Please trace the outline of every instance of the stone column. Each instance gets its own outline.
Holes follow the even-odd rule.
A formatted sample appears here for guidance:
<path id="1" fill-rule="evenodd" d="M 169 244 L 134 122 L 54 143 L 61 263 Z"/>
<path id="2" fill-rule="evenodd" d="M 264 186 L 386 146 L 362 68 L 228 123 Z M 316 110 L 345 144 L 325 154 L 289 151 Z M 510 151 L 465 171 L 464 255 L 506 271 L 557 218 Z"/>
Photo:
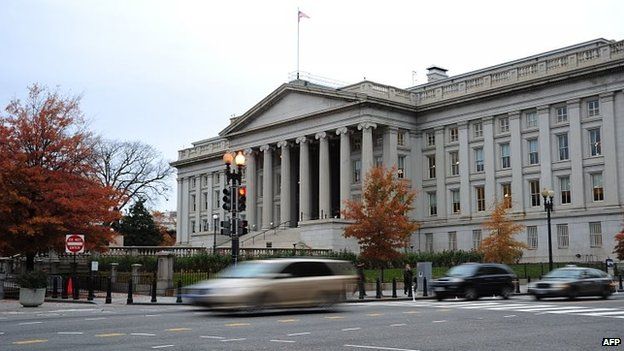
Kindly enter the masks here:
<path id="1" fill-rule="evenodd" d="M 398 159 L 398 154 L 397 150 L 398 142 L 398 128 L 396 127 L 388 126 L 384 134 L 383 145 L 383 162 L 386 168 L 389 169 L 393 167 L 397 167 Z"/>
<path id="2" fill-rule="evenodd" d="M 280 141 L 277 145 L 281 150 L 281 163 L 280 167 L 281 175 L 281 181 L 280 185 L 281 189 L 280 194 L 280 221 L 287 227 L 292 225 L 291 210 L 291 185 L 290 154 L 290 143 L 287 141 Z"/>
<path id="3" fill-rule="evenodd" d="M 182 184 L 182 211 L 178 220 L 180 220 L 182 229 L 180 243 L 183 244 L 188 244 L 190 236 L 190 226 L 189 219 L 190 213 L 189 202 L 189 177 L 183 179 Z"/>
<path id="4" fill-rule="evenodd" d="M 580 99 L 575 99 L 567 102 L 567 108 L 569 123 L 569 145 L 571 165 L 570 186 L 572 201 L 572 206 L 575 208 L 585 208 L 584 175 L 583 169 L 582 134 L 582 130 L 580 116 Z M 560 193 L 558 188 L 555 192 Z"/>
<path id="5" fill-rule="evenodd" d="M 419 131 L 410 131 L 409 134 L 410 140 L 409 144 L 411 152 L 410 153 L 412 158 L 410 174 L 411 174 L 412 189 L 422 190 L 422 182 L 423 176 L 422 167 L 423 163 L 422 150 L 422 133 Z M 416 214 L 415 218 L 424 218 L 425 216 L 424 209 L 426 200 L 426 193 L 421 191 L 417 196 L 415 202 L 415 208 L 414 210 Z"/>
<path id="6" fill-rule="evenodd" d="M 173 271 L 175 255 L 171 252 L 162 251 L 157 253 L 157 294 L 164 295 L 167 289 L 170 289 L 174 287 L 173 280 Z"/>
<path id="7" fill-rule="evenodd" d="M 446 183 L 447 169 L 445 159 L 445 150 L 444 127 L 437 127 L 435 130 L 435 143 L 436 151 L 435 155 L 436 169 L 436 189 L 437 211 L 437 218 L 443 218 L 447 217 L 447 194 Z"/>
<path id="8" fill-rule="evenodd" d="M 350 135 L 347 127 L 343 127 L 336 130 L 336 134 L 340 136 L 340 202 L 341 218 L 342 216 L 342 212 L 345 208 L 345 202 L 350 199 L 351 181 L 351 164 Z"/>
<path id="9" fill-rule="evenodd" d="M 195 206 L 196 210 L 195 213 L 196 233 L 198 233 L 202 231 L 201 224 L 201 212 L 202 208 L 201 199 L 202 198 L 201 193 L 202 195 L 201 188 L 201 177 L 197 176 L 194 176 L 195 182 L 195 186 L 194 190 L 195 194 Z"/>
<path id="10" fill-rule="evenodd" d="M 496 200 L 496 185 L 495 180 L 496 158 L 496 150 L 495 152 L 496 145 L 494 141 L 494 121 L 493 117 L 485 117 L 482 121 L 484 141 L 484 147 L 483 145 L 484 155 L 485 188 L 484 186 L 486 209 L 492 209 Z"/>
<path id="11" fill-rule="evenodd" d="M 513 212 L 524 212 L 524 200 L 525 194 L 523 190 L 522 155 L 523 157 L 521 140 L 520 113 L 521 112 L 517 111 L 509 114 L 509 118 L 511 137 L 510 149 L 511 149 L 512 183 L 511 185 L 512 189 L 512 206 Z"/>
<path id="12" fill-rule="evenodd" d="M 262 225 L 264 229 L 271 227 L 271 222 L 273 222 L 273 171 L 272 152 L 273 148 L 268 144 L 260 147 L 260 151 L 262 151 L 264 160 L 263 165 L 263 198 L 262 221 Z"/>
<path id="13" fill-rule="evenodd" d="M 309 152 L 309 146 L 307 138 L 304 136 L 296 139 L 296 143 L 300 145 L 299 178 L 300 176 L 299 187 L 299 207 L 300 207 L 298 216 L 300 221 L 305 221 L 310 219 L 310 199 L 309 195 L 311 180 L 310 181 Z"/>
<path id="14" fill-rule="evenodd" d="M 601 152 L 604 158 L 603 184 L 606 189 L 604 193 L 604 201 L 605 205 L 618 205 L 619 189 L 617 159 L 616 132 L 614 108 L 614 92 L 609 92 L 600 95 L 600 114 L 602 115 L 601 142 Z"/>
<path id="15" fill-rule="evenodd" d="M 359 123 L 357 128 L 362 131 L 361 156 L 362 169 L 361 170 L 361 175 L 362 187 L 364 184 L 365 178 L 368 173 L 374 164 L 373 153 L 373 138 L 372 133 L 373 129 L 378 126 L 374 123 L 368 122 Z"/>
<path id="16" fill-rule="evenodd" d="M 315 135 L 315 139 L 319 140 L 319 219 L 331 218 L 330 184 L 330 169 L 329 146 L 328 138 L 326 132 L 320 132 Z"/>
<path id="17" fill-rule="evenodd" d="M 179 177 L 177 180 L 177 208 L 178 218 L 176 222 L 176 244 L 182 244 L 183 222 L 182 218 L 183 218 L 182 214 L 184 213 L 182 208 L 183 204 L 183 178 Z"/>
<path id="18" fill-rule="evenodd" d="M 255 153 L 253 149 L 249 148 L 245 150 L 246 164 L 246 175 L 247 197 L 247 204 L 246 217 L 250 230 L 258 230 L 257 221 L 257 167 Z"/>
<path id="19" fill-rule="evenodd" d="M 468 136 L 468 122 L 460 122 L 458 125 L 459 157 L 460 191 L 460 198 L 461 216 L 471 216 L 471 205 L 470 172 L 469 143 Z"/>
<path id="20" fill-rule="evenodd" d="M 549 106 L 540 106 L 537 110 L 537 114 L 539 130 L 539 146 L 540 178 L 540 185 L 541 189 L 547 188 L 549 189 L 553 189 L 552 174 L 551 147 L 550 128 L 550 111 Z"/>

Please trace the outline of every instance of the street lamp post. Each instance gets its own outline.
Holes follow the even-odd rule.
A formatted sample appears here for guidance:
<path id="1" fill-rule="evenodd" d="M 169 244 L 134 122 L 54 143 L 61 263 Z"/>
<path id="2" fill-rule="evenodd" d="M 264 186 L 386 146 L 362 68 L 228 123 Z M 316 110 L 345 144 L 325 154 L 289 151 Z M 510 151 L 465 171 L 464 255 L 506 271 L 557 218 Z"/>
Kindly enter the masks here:
<path id="1" fill-rule="evenodd" d="M 227 186 L 230 186 L 230 191 L 232 202 L 230 205 L 231 221 L 231 239 L 232 245 L 231 250 L 232 258 L 232 262 L 235 266 L 237 263 L 239 250 L 238 223 L 237 213 L 238 209 L 238 188 L 242 178 L 242 169 L 245 164 L 245 158 L 241 151 L 235 156 L 228 152 L 222 157 L 226 167 L 226 182 Z M 231 165 L 234 160 L 237 169 L 232 170 Z"/>
<path id="2" fill-rule="evenodd" d="M 213 214 L 213 255 L 216 254 L 216 240 L 217 230 L 219 215 L 215 214 Z"/>
<path id="3" fill-rule="evenodd" d="M 552 241 L 551 236 L 552 236 L 551 227 L 551 213 L 553 210 L 553 205 L 554 191 L 549 189 L 544 189 L 541 193 L 544 199 L 544 208 L 547 214 L 548 238 L 549 267 L 549 271 L 553 271 Z"/>

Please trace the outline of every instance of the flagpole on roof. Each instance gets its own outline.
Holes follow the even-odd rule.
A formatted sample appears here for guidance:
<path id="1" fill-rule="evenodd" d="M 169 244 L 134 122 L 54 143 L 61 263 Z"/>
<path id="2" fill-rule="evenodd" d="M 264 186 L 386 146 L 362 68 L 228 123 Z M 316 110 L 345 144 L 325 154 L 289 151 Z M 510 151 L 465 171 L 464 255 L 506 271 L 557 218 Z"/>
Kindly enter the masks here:
<path id="1" fill-rule="evenodd" d="M 297 9 L 297 19 L 298 17 L 297 26 L 297 62 L 296 77 L 298 81 L 299 79 L 299 33 L 300 15 L 300 11 L 298 7 Z"/>

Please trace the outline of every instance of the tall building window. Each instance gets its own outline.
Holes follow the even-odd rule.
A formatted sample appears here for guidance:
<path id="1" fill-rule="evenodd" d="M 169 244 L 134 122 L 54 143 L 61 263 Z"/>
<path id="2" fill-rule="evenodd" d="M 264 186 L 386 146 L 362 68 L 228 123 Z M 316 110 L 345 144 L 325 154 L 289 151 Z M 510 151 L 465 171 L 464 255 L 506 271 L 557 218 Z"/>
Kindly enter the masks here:
<path id="1" fill-rule="evenodd" d="M 459 175 L 459 156 L 457 151 L 454 151 L 449 153 L 450 159 L 450 165 L 451 175 Z"/>
<path id="2" fill-rule="evenodd" d="M 202 195 L 203 210 L 207 210 L 208 208 L 209 197 L 208 192 L 203 192 Z"/>
<path id="3" fill-rule="evenodd" d="M 500 145 L 501 155 L 501 165 L 503 169 L 509 168 L 511 167 L 510 160 L 510 147 L 509 143 L 505 143 Z"/>
<path id="4" fill-rule="evenodd" d="M 504 133 L 509 132 L 509 118 L 507 117 L 503 117 L 499 118 L 499 131 L 500 133 Z"/>
<path id="5" fill-rule="evenodd" d="M 203 188 L 204 187 L 208 186 L 208 176 L 206 175 L 202 175 L 201 180 Z"/>
<path id="6" fill-rule="evenodd" d="M 190 198 L 191 204 L 190 202 L 191 212 L 195 212 L 197 208 L 196 207 L 196 195 L 192 194 Z"/>
<path id="7" fill-rule="evenodd" d="M 604 199 L 603 182 L 603 178 L 602 173 L 596 173 L 591 175 L 592 183 L 593 197 L 593 201 L 603 201 Z"/>
<path id="8" fill-rule="evenodd" d="M 526 113 L 525 118 L 527 128 L 532 128 L 537 127 L 537 116 L 536 112 L 532 111 Z"/>
<path id="9" fill-rule="evenodd" d="M 428 157 L 427 155 L 429 174 L 429 179 L 437 178 L 436 177 L 436 162 L 435 155 L 429 155 Z"/>
<path id="10" fill-rule="evenodd" d="M 602 247 L 602 236 L 601 223 L 599 222 L 590 222 L 589 224 L 590 240 L 590 247 L 597 248 Z"/>
<path id="11" fill-rule="evenodd" d="M 402 179 L 403 178 L 405 177 L 405 170 L 406 170 L 405 166 L 406 156 L 399 156 L 398 159 L 398 178 Z"/>
<path id="12" fill-rule="evenodd" d="M 557 123 L 563 123 L 568 121 L 567 111 L 567 107 L 565 106 L 561 107 L 558 107 L 556 110 L 557 119 Z"/>
<path id="13" fill-rule="evenodd" d="M 431 233 L 425 233 L 425 248 L 426 252 L 432 253 L 433 251 L 433 234 Z"/>
<path id="14" fill-rule="evenodd" d="M 455 190 L 451 190 L 452 205 L 453 213 L 459 213 L 461 212 L 460 201 L 460 193 L 458 189 L 453 189 Z"/>
<path id="15" fill-rule="evenodd" d="M 458 129 L 457 127 L 453 127 L 449 129 L 449 141 L 452 142 L 457 142 L 458 140 Z"/>
<path id="16" fill-rule="evenodd" d="M 541 200 L 540 184 L 539 180 L 531 180 L 529 182 L 531 205 L 535 207 L 536 206 L 540 206 L 541 202 L 540 198 Z"/>
<path id="17" fill-rule="evenodd" d="M 375 156 L 375 166 L 378 167 L 379 167 L 383 165 L 383 157 L 381 156 Z"/>
<path id="18" fill-rule="evenodd" d="M 566 224 L 558 224 L 557 227 L 557 238 L 558 248 L 560 249 L 564 249 L 569 247 L 569 240 L 568 225 Z"/>
<path id="19" fill-rule="evenodd" d="M 220 172 L 216 172 L 212 174 L 213 178 L 213 186 L 219 186 L 220 184 Z"/>
<path id="20" fill-rule="evenodd" d="M 599 101 L 597 100 L 591 100 L 587 102 L 588 116 L 590 117 L 597 116 L 600 114 L 599 107 Z"/>
<path id="21" fill-rule="evenodd" d="M 569 158 L 568 140 L 568 136 L 567 132 L 562 134 L 558 134 L 557 137 L 559 160 L 568 160 Z"/>
<path id="22" fill-rule="evenodd" d="M 426 134 L 427 146 L 435 146 L 435 133 L 433 132 L 427 132 Z"/>
<path id="23" fill-rule="evenodd" d="M 536 139 L 529 139 L 528 141 L 527 139 L 529 154 L 529 163 L 530 165 L 534 165 L 539 163 L 538 144 L 538 140 Z"/>
<path id="24" fill-rule="evenodd" d="M 212 200 L 213 206 L 213 211 L 218 209 L 221 207 L 220 200 L 220 190 L 216 189 L 214 190 L 213 191 L 213 202 Z"/>
<path id="25" fill-rule="evenodd" d="M 600 128 L 594 128 L 596 129 L 592 129 L 588 130 L 590 142 L 590 155 L 592 156 L 596 156 L 601 155 L 601 137 Z"/>
<path id="26" fill-rule="evenodd" d="M 483 148 L 475 148 L 474 151 L 475 162 L 475 166 L 476 172 L 483 172 L 484 170 L 483 150 Z"/>
<path id="27" fill-rule="evenodd" d="M 358 136 L 354 136 L 351 141 L 351 145 L 352 151 L 360 151 L 361 149 L 361 143 L 362 141 L 360 137 Z"/>
<path id="28" fill-rule="evenodd" d="M 454 251 L 457 250 L 457 233 L 454 231 L 450 232 L 448 232 L 448 248 L 450 251 Z"/>
<path id="29" fill-rule="evenodd" d="M 398 146 L 404 146 L 405 144 L 405 132 L 401 131 L 400 130 L 397 134 L 397 142 Z"/>
<path id="30" fill-rule="evenodd" d="M 559 177 L 560 188 L 561 200 L 561 204 L 570 204 L 571 202 L 570 180 L 569 176 L 561 176 L 563 177 Z"/>
<path id="31" fill-rule="evenodd" d="M 473 134 L 474 138 L 479 138 L 483 137 L 483 130 L 481 121 L 473 124 Z"/>
<path id="32" fill-rule="evenodd" d="M 354 160 L 352 170 L 353 168 L 352 180 L 353 178 L 353 183 L 359 183 L 361 179 L 360 180 L 361 174 L 361 160 Z"/>
<path id="33" fill-rule="evenodd" d="M 203 218 L 202 221 L 202 223 L 200 231 L 201 231 L 205 232 L 209 230 L 208 225 L 208 220 L 205 218 Z"/>
<path id="34" fill-rule="evenodd" d="M 429 215 L 432 216 L 436 216 L 437 214 L 437 199 L 436 192 L 428 192 L 429 211 Z"/>
<path id="35" fill-rule="evenodd" d="M 503 183 L 502 186 L 503 199 L 506 208 L 511 208 L 512 206 L 512 201 L 511 184 L 509 183 Z"/>
<path id="36" fill-rule="evenodd" d="M 190 229 L 191 233 L 195 233 L 196 231 L 196 224 L 195 220 L 191 220 L 190 223 Z"/>
<path id="37" fill-rule="evenodd" d="M 480 247 L 482 239 L 482 230 L 480 229 L 476 229 L 472 231 L 472 235 L 473 249 L 476 250 Z"/>
<path id="38" fill-rule="evenodd" d="M 484 186 L 476 186 L 475 189 L 476 197 L 477 211 L 482 212 L 480 211 L 485 211 L 485 197 Z"/>
<path id="39" fill-rule="evenodd" d="M 380 135 L 375 135 L 375 147 L 382 147 L 383 145 L 383 135 L 379 134 Z"/>
<path id="40" fill-rule="evenodd" d="M 527 243 L 528 249 L 530 249 L 534 250 L 538 248 L 538 238 L 537 227 L 535 226 L 527 226 Z"/>

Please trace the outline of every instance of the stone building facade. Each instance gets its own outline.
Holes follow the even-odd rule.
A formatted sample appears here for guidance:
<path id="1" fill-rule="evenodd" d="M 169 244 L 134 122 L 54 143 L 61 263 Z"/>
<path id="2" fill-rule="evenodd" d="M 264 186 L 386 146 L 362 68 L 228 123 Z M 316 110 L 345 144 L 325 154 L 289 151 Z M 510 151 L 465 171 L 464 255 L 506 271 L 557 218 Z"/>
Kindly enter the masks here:
<path id="1" fill-rule="evenodd" d="M 304 247 L 358 250 L 357 243 L 341 236 L 346 223 L 339 215 L 345 199 L 361 197 L 362 178 L 375 165 L 397 168 L 397 176 L 408 179 L 419 194 L 411 216 L 423 225 L 412 237 L 410 251 L 436 251 L 475 248 L 487 234 L 480 228 L 496 200 L 508 199 L 512 217 L 527 227 L 517 238 L 528 244 L 523 261 L 546 261 L 548 256 L 548 233 L 541 192 L 545 188 L 555 191 L 552 219 L 553 254 L 558 261 L 601 260 L 612 254 L 615 234 L 621 229 L 624 198 L 624 146 L 624 41 L 597 39 L 449 78 L 443 68 L 429 67 L 428 83 L 403 89 L 366 81 L 336 89 L 300 80 L 285 83 L 241 116 L 232 118 L 229 125 L 217 137 L 195 142 L 191 148 L 182 150 L 173 165 L 178 169 L 178 244 L 211 246 L 217 223 L 226 217 L 220 203 L 225 180 L 222 156 L 226 151 L 244 151 L 247 160 L 243 182 L 248 189 L 246 217 L 251 231 L 241 239 L 241 247 Z M 219 245 L 228 246 L 228 238 L 217 235 Z"/>

